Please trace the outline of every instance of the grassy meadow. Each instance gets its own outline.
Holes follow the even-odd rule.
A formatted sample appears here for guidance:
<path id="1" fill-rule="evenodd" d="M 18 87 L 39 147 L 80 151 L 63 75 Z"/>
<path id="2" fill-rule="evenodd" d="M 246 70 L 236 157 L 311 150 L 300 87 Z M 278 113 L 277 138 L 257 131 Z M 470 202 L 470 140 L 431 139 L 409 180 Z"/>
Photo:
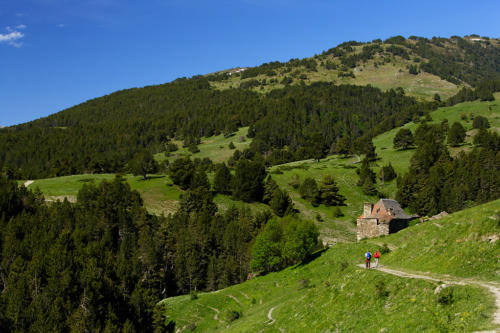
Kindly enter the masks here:
<path id="1" fill-rule="evenodd" d="M 223 134 L 206 138 L 201 138 L 201 142 L 198 146 L 200 151 L 196 153 L 192 153 L 185 147 L 183 147 L 183 141 L 171 141 L 179 147 L 179 150 L 170 153 L 169 156 L 165 156 L 165 153 L 160 153 L 155 155 L 155 159 L 160 162 L 166 159 L 172 161 L 181 156 L 189 156 L 193 159 L 198 158 L 202 159 L 208 157 L 215 163 L 226 161 L 231 157 L 236 149 L 242 151 L 250 146 L 252 139 L 247 137 L 248 127 L 242 127 L 231 136 L 225 138 Z M 235 148 L 230 150 L 229 146 L 230 142 L 233 142 Z"/>

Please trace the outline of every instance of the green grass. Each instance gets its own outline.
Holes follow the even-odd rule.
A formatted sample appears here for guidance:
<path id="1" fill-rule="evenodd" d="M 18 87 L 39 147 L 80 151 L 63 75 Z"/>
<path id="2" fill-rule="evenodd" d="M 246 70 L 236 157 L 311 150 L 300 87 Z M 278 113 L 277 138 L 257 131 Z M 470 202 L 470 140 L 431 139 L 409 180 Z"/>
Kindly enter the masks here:
<path id="1" fill-rule="evenodd" d="M 466 144 L 457 148 L 451 148 L 452 155 L 461 150 L 467 150 L 471 149 L 473 135 L 478 131 L 472 129 L 472 121 L 470 118 L 471 113 L 475 116 L 482 116 L 488 118 L 492 130 L 500 131 L 500 93 L 495 93 L 496 100 L 491 102 L 484 102 L 478 101 L 461 103 L 451 107 L 443 107 L 430 113 L 432 119 L 431 123 L 439 124 L 442 120 L 447 119 L 450 126 L 457 121 L 461 123 L 467 131 Z M 384 133 L 374 138 L 373 142 L 376 147 L 377 156 L 385 162 L 390 160 L 397 173 L 407 170 L 409 166 L 410 159 L 414 152 L 412 149 L 404 151 L 394 150 L 393 145 L 393 140 L 397 132 L 402 128 L 410 129 L 414 133 L 419 124 L 418 123 L 410 122 L 401 127 Z M 461 119 L 462 114 L 467 116 L 466 120 Z"/>
<path id="2" fill-rule="evenodd" d="M 173 141 L 179 148 L 179 150 L 171 153 L 167 158 L 164 153 L 155 154 L 155 158 L 158 162 L 167 159 L 171 162 L 180 156 L 189 156 L 192 158 L 198 158 L 202 159 L 206 157 L 210 158 L 215 163 L 226 162 L 234 153 L 236 149 L 242 151 L 250 146 L 252 139 L 246 137 L 248 132 L 248 127 L 242 127 L 233 136 L 226 138 L 223 134 L 201 139 L 201 143 L 198 147 L 200 151 L 197 153 L 192 153 L 186 148 L 182 148 L 183 142 L 181 141 Z M 235 149 L 230 149 L 229 146 L 230 142 L 233 142 Z M 245 141 L 240 141 L 242 136 Z"/>
<path id="3" fill-rule="evenodd" d="M 389 244 L 396 249 L 383 258 L 383 262 L 395 267 L 446 274 L 463 277 L 473 277 L 493 281 L 500 282 L 500 240 L 494 241 L 488 240 L 495 236 L 500 237 L 500 199 L 478 206 L 460 211 L 438 220 L 424 222 L 380 240 Z"/>
<path id="4" fill-rule="evenodd" d="M 125 178 L 132 188 L 140 193 L 145 205 L 149 212 L 157 215 L 172 213 L 177 209 L 179 197 L 181 190 L 174 186 L 168 176 L 162 175 L 150 175 L 148 179 L 143 181 L 141 176 L 125 175 Z M 113 174 L 85 174 L 81 175 L 76 175 L 36 180 L 28 187 L 31 189 L 39 188 L 40 190 L 48 200 L 60 200 L 66 198 L 71 201 L 76 200 L 77 193 L 85 183 L 93 182 L 97 184 L 103 180 L 112 180 L 116 176 Z"/>
<path id="5" fill-rule="evenodd" d="M 449 305 L 440 304 L 433 292 L 439 283 L 421 280 L 400 278 L 373 270 L 368 271 L 357 266 L 362 260 L 364 251 L 373 250 L 388 242 L 393 249 L 388 255 L 382 255 L 381 263 L 409 271 L 413 270 L 477 278 L 487 281 L 499 282 L 499 267 L 500 241 L 492 242 L 485 240 L 485 236 L 499 233 L 500 199 L 453 214 L 440 220 L 427 222 L 410 227 L 390 236 L 367 240 L 357 243 L 338 243 L 309 262 L 261 277 L 215 292 L 199 294 L 198 298 L 193 300 L 188 296 L 173 297 L 162 301 L 165 305 L 167 320 L 173 320 L 179 330 L 245 332 L 277 332 L 283 330 L 290 332 L 379 332 L 383 327 L 388 332 L 467 332 L 492 329 L 492 315 L 495 309 L 493 296 L 485 289 L 472 286 L 452 286 L 454 301 Z M 227 314 L 233 311 L 241 312 L 241 317 L 233 321 L 228 320 Z M 267 316 L 272 307 L 274 323 L 270 323 Z"/>
<path id="6" fill-rule="evenodd" d="M 438 303 L 434 291 L 438 284 L 420 280 L 400 278 L 373 270 L 369 271 L 356 266 L 366 249 L 367 244 L 338 244 L 310 263 L 286 269 L 282 271 L 255 278 L 242 284 L 230 287 L 217 292 L 199 294 L 198 299 L 192 301 L 188 295 L 165 299 L 167 320 L 173 320 L 180 331 L 188 331 L 193 328 L 200 332 L 224 331 L 233 332 L 278 332 L 283 330 L 289 332 L 379 332 L 384 327 L 388 332 L 451 331 L 471 331 L 491 328 L 489 323 L 494 307 L 493 298 L 484 290 L 476 287 L 454 286 L 453 291 L 454 302 L 450 305 L 442 305 Z M 227 319 L 227 314 L 235 310 L 241 313 L 241 318 L 231 321 Z M 272 323 L 267 319 L 270 308 L 274 308 L 271 315 L 276 322 Z M 216 310 L 220 311 L 215 320 Z M 377 288 L 382 282 L 385 286 Z"/>

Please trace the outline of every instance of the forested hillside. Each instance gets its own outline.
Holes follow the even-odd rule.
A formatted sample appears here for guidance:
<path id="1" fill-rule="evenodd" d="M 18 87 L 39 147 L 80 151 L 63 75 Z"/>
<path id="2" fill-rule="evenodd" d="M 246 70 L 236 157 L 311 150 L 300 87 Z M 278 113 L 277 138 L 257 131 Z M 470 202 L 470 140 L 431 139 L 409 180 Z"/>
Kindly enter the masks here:
<path id="1" fill-rule="evenodd" d="M 343 137 L 351 141 L 365 134 L 369 136 L 392 128 L 437 107 L 436 103 L 417 102 L 412 98 L 405 96 L 402 90 L 383 92 L 373 87 L 337 86 L 327 83 L 320 83 L 309 86 L 290 86 L 264 96 L 242 89 L 219 91 L 210 87 L 207 79 L 197 78 L 189 80 L 181 80 L 165 85 L 124 91 L 90 101 L 46 118 L 0 131 L 0 159 L 2 166 L 16 178 L 35 178 L 82 173 L 118 172 L 125 170 L 129 161 L 138 153 L 146 149 L 153 152 L 165 151 L 171 138 L 181 139 L 186 146 L 195 145 L 201 137 L 222 133 L 232 134 L 240 127 L 250 125 L 248 136 L 256 138 L 252 144 L 255 152 L 262 153 L 288 145 L 288 161 L 313 157 L 315 148 L 318 143 L 314 135 L 327 150 L 332 142 Z"/>
<path id="2" fill-rule="evenodd" d="M 146 149 L 153 153 L 167 151 L 171 139 L 181 140 L 185 146 L 195 150 L 200 138 L 222 133 L 228 136 L 242 126 L 250 126 L 249 136 L 254 137 L 253 151 L 266 154 L 275 153 L 269 163 L 273 164 L 313 157 L 312 150 L 317 150 L 318 145 L 328 147 L 342 139 L 352 144 L 361 136 L 368 138 L 402 124 L 435 108 L 441 99 L 440 90 L 419 74 L 425 72 L 457 85 L 477 86 L 481 81 L 499 79 L 500 46 L 497 40 L 479 36 L 425 39 L 418 37 L 405 38 L 398 36 L 383 41 L 375 40 L 369 43 L 347 42 L 314 57 L 300 60 L 293 59 L 285 63 L 274 62 L 230 74 L 226 72 L 177 80 L 169 84 L 124 90 L 86 102 L 48 117 L 13 127 L 0 129 L 0 167 L 15 178 L 38 178 L 88 172 L 96 173 L 125 171 L 134 156 Z M 395 89 L 407 83 L 397 81 L 374 85 L 389 90 L 385 92 L 369 86 L 362 87 L 343 84 L 349 83 L 360 84 L 376 83 L 366 79 L 355 81 L 353 77 L 375 70 L 376 82 L 386 80 L 377 73 L 392 73 L 389 64 L 397 69 L 397 73 L 409 72 L 408 82 L 418 83 L 418 86 Z M 436 102 L 420 102 L 406 95 L 419 96 L 412 88 L 425 91 Z M 450 96 L 457 91 L 456 87 L 448 91 L 443 97 Z"/>

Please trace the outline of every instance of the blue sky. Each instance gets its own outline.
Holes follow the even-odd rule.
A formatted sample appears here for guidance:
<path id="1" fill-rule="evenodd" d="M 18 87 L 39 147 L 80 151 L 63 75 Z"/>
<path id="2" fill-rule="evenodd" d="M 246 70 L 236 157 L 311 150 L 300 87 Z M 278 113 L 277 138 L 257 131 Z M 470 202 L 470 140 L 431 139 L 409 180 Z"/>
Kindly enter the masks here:
<path id="1" fill-rule="evenodd" d="M 348 40 L 366 41 L 398 35 L 439 36 L 445 37 L 475 33 L 483 36 L 500 37 L 498 18 L 500 4 L 499 0 L 486 0 L 476 3 L 469 1 L 396 1 L 272 0 L 193 1 L 189 0 L 0 0 L 0 126 L 12 125 L 45 116 L 89 99 L 123 89 L 168 82 L 178 77 L 202 74 L 238 66 L 253 66 L 269 61 L 308 57 Z"/>

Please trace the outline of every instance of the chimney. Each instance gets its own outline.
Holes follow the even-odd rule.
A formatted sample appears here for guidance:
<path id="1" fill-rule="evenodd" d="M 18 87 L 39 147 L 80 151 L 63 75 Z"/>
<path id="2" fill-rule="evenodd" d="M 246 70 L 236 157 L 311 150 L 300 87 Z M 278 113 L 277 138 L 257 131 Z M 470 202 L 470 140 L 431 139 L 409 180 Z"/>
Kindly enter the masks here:
<path id="1" fill-rule="evenodd" d="M 366 218 L 370 217 L 372 212 L 373 206 L 373 204 L 366 202 L 364 204 L 364 208 L 363 217 Z"/>

